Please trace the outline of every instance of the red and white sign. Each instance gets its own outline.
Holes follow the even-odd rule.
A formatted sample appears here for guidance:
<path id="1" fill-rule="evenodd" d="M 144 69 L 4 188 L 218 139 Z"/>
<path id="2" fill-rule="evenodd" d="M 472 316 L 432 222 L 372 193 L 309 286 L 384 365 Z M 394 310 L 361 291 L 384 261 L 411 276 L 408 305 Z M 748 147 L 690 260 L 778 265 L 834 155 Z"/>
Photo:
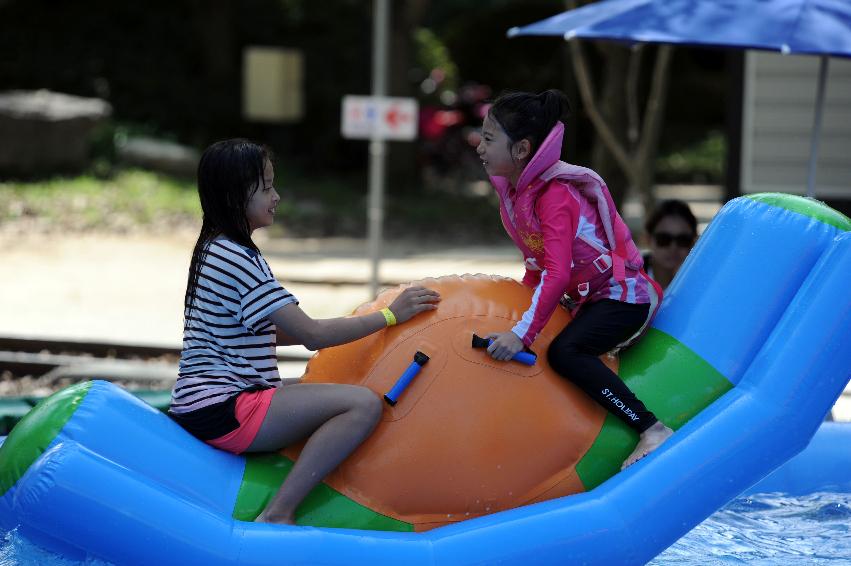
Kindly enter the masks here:
<path id="1" fill-rule="evenodd" d="M 348 95 L 343 97 L 341 130 L 343 137 L 350 139 L 372 139 L 374 131 L 380 139 L 399 140 L 412 140 L 417 137 L 418 129 L 418 104 L 415 98 L 358 96 Z"/>

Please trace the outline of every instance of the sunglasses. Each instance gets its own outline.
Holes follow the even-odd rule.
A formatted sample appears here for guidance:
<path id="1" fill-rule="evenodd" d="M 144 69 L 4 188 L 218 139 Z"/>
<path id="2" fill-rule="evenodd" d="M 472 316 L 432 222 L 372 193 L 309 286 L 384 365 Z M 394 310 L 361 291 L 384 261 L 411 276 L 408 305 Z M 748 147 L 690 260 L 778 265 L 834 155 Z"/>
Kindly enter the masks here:
<path id="1" fill-rule="evenodd" d="M 691 235 L 681 234 L 677 235 L 664 232 L 658 232 L 653 234 L 653 238 L 659 247 L 668 247 L 673 242 L 678 248 L 690 248 L 694 242 L 694 237 Z"/>

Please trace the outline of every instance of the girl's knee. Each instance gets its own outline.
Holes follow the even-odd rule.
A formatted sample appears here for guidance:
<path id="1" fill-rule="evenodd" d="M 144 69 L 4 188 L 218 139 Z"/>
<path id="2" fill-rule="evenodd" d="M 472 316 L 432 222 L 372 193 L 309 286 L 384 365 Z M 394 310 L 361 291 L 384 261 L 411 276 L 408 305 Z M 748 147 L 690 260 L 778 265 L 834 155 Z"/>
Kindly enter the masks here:
<path id="1" fill-rule="evenodd" d="M 566 347 L 559 348 L 553 343 L 547 351 L 547 359 L 551 368 L 564 377 L 571 378 L 576 373 L 577 365 L 579 361 L 579 353 L 572 348 Z"/>
<path id="2" fill-rule="evenodd" d="M 360 386 L 356 386 L 352 392 L 353 409 L 357 411 L 363 415 L 365 419 L 373 423 L 377 422 L 380 418 L 383 410 L 382 401 L 373 391 L 366 387 Z"/>

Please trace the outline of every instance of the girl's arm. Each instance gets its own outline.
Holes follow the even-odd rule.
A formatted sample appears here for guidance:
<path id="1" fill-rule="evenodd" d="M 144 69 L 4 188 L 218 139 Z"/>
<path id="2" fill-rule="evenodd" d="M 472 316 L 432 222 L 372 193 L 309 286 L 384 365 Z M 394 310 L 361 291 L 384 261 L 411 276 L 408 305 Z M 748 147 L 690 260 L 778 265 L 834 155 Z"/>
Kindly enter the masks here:
<path id="1" fill-rule="evenodd" d="M 534 293 L 534 301 L 513 330 L 526 346 L 530 346 L 552 315 L 568 285 L 571 277 L 572 249 L 576 233 L 580 211 L 579 202 L 571 193 L 569 188 L 556 181 L 541 195 L 536 203 L 536 212 L 539 216 L 545 252 L 543 271 Z"/>
<path id="2" fill-rule="evenodd" d="M 536 279 L 532 303 L 520 320 L 509 332 L 489 334 L 493 341 L 487 350 L 494 359 L 505 361 L 510 359 L 525 346 L 531 346 L 541 330 L 549 320 L 570 281 L 571 269 L 572 248 L 579 216 L 579 203 L 568 191 L 567 187 L 551 186 L 536 202 L 536 212 L 540 220 L 545 252 L 545 258 L 542 272 L 527 272 L 526 276 L 534 275 Z"/>
<path id="3" fill-rule="evenodd" d="M 328 319 L 311 319 L 296 303 L 291 303 L 273 312 L 269 317 L 278 329 L 278 336 L 287 338 L 296 344 L 303 344 L 307 349 L 314 350 L 344 344 L 357 340 L 380 330 L 386 326 L 386 321 L 382 312 L 374 312 L 366 315 Z M 405 322 L 420 312 L 436 309 L 440 297 L 435 291 L 422 287 L 411 287 L 404 290 L 389 306 L 398 323 Z"/>
<path id="4" fill-rule="evenodd" d="M 541 270 L 533 270 L 527 267 L 526 266 L 524 276 L 521 282 L 523 285 L 534 288 L 539 284 L 541 275 Z"/>
<path id="5" fill-rule="evenodd" d="M 276 325 L 276 345 L 279 346 L 297 345 L 302 344 L 297 339 L 283 331 L 281 328 Z"/>

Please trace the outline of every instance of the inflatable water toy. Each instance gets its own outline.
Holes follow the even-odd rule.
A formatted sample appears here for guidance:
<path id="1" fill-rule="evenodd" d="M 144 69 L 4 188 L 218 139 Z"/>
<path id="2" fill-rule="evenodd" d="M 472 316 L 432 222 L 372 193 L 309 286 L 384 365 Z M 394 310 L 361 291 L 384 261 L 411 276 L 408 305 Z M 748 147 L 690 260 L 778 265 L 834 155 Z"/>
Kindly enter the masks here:
<path id="1" fill-rule="evenodd" d="M 851 493 L 851 476 L 848 472 L 851 467 L 851 422 L 824 422 L 805 449 L 764 478 L 743 492 L 741 496 L 770 493 L 782 493 L 788 496 L 804 496 L 820 492 L 843 493 Z"/>
<path id="2" fill-rule="evenodd" d="M 676 433 L 663 447 L 622 473 L 617 468 L 636 440 L 625 426 L 570 390 L 563 380 L 550 379 L 540 357 L 536 365 L 491 362 L 470 344 L 471 334 L 491 332 L 495 316 L 516 320 L 525 300 L 471 301 L 488 316 L 453 312 L 487 291 L 450 293 L 423 326 L 434 325 L 452 348 L 434 348 L 417 324 L 394 327 L 373 337 L 377 344 L 359 344 L 353 356 L 343 347 L 321 352 L 311 363 L 305 380 L 330 379 L 324 367 L 343 363 L 351 380 L 362 380 L 380 395 L 388 392 L 419 350 L 431 358 L 386 411 L 382 427 L 305 502 L 298 521 L 315 527 L 285 527 L 248 522 L 281 479 L 298 446 L 277 455 L 243 458 L 217 451 L 189 437 L 168 418 L 104 381 L 70 387 L 43 402 L 19 423 L 0 449 L 0 525 L 70 557 L 94 556 L 122 564 L 178 563 L 201 564 L 351 563 L 470 564 L 519 562 L 601 564 L 646 562 L 723 505 L 804 449 L 851 375 L 851 307 L 847 298 L 847 274 L 851 272 L 851 221 L 818 202 L 788 195 L 764 194 L 734 199 L 717 215 L 682 268 L 646 338 L 622 355 L 619 374 Z M 447 283 L 502 288 L 498 294 L 529 292 L 507 280 L 455 277 Z M 482 369 L 488 381 L 471 370 L 460 376 L 442 372 L 451 359 Z M 494 404 L 500 390 L 509 390 L 512 403 Z M 571 448 L 562 447 L 565 431 L 576 437 Z M 475 462 L 473 474 L 461 475 L 467 462 Z M 552 403 L 570 410 L 549 411 Z M 380 300 L 365 308 L 381 308 Z"/>

